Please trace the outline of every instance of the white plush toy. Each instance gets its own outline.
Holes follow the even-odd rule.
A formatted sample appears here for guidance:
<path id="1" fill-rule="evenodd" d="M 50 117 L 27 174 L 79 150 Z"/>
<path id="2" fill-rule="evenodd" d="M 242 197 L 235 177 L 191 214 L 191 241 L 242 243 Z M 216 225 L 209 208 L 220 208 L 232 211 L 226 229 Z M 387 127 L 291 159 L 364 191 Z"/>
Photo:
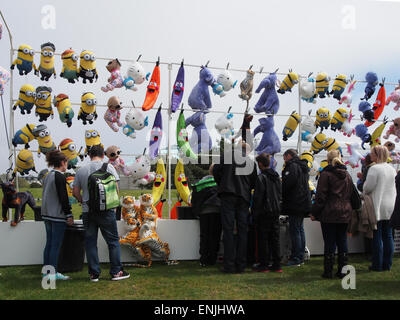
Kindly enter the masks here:
<path id="1" fill-rule="evenodd" d="M 357 80 L 353 80 L 349 86 L 345 95 L 343 95 L 339 102 L 339 104 L 343 104 L 342 103 L 346 104 L 348 108 L 350 108 L 352 101 L 352 97 L 351 93 L 354 88 L 356 81 Z"/>
<path id="2" fill-rule="evenodd" d="M 143 112 L 138 108 L 132 107 L 126 115 L 125 120 L 126 124 L 123 128 L 123 133 L 127 136 L 133 139 L 137 137 L 135 131 L 143 129 L 146 126 L 148 126 L 148 116 L 145 116 Z"/>
<path id="3" fill-rule="evenodd" d="M 315 95 L 316 85 L 315 79 L 310 77 L 311 75 L 310 73 L 309 76 L 307 80 L 300 80 L 300 93 L 301 99 L 307 102 L 312 103 L 316 103 Z"/>
<path id="4" fill-rule="evenodd" d="M 345 162 L 346 166 L 349 163 L 352 168 L 356 168 L 359 167 L 359 163 L 357 163 L 361 160 L 364 160 L 365 158 L 361 153 L 361 147 L 359 143 L 356 142 L 351 144 L 346 144 L 348 148 L 348 151 L 350 155 L 349 159 Z"/>
<path id="5" fill-rule="evenodd" d="M 232 138 L 235 132 L 234 131 L 234 127 L 232 117 L 233 119 L 233 115 L 234 114 L 230 113 L 231 106 L 227 113 L 223 114 L 222 116 L 218 118 L 215 124 L 215 127 L 218 132 L 223 138 L 228 139 Z"/>
<path id="6" fill-rule="evenodd" d="M 139 89 L 134 85 L 137 85 L 142 84 L 146 79 L 147 81 L 151 73 L 146 73 L 142 65 L 137 61 L 136 60 L 128 69 L 126 75 L 124 79 L 123 84 L 124 85 L 126 89 L 130 89 L 131 90 L 136 91 Z"/>
<path id="7" fill-rule="evenodd" d="M 353 134 L 355 133 L 355 129 L 351 127 L 351 121 L 353 116 L 352 111 L 353 110 L 350 110 L 349 117 L 344 121 L 342 126 L 340 130 L 345 136 L 349 137 Z"/>
<path id="8" fill-rule="evenodd" d="M 135 184 L 144 185 L 148 184 L 154 181 L 155 177 L 155 173 L 150 171 L 151 166 L 150 159 L 147 155 L 144 154 L 136 158 L 135 162 L 132 164 L 128 165 L 128 169 L 131 171 L 133 180 Z"/>
<path id="9" fill-rule="evenodd" d="M 218 75 L 217 79 L 217 83 L 213 85 L 213 90 L 214 94 L 221 96 L 219 97 L 223 97 L 227 94 L 225 92 L 229 91 L 230 90 L 236 86 L 238 80 L 234 81 L 232 75 L 227 71 L 229 70 L 224 70 Z"/>
<path id="10" fill-rule="evenodd" d="M 302 140 L 306 142 L 310 142 L 310 144 L 313 140 L 313 136 L 316 131 L 315 121 L 312 119 L 311 114 L 311 110 L 309 110 L 308 114 L 309 115 L 302 118 L 302 122 L 301 126 L 302 132 Z"/>

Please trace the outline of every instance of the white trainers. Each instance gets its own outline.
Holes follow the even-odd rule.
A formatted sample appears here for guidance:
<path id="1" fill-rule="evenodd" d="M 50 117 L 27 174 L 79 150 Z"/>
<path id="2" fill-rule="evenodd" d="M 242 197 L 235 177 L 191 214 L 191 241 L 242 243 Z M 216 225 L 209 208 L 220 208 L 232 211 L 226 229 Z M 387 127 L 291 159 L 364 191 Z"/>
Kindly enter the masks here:
<path id="1" fill-rule="evenodd" d="M 130 274 L 123 270 L 122 270 L 116 274 L 112 276 L 111 280 L 114 281 L 116 281 L 126 279 L 130 277 Z"/>

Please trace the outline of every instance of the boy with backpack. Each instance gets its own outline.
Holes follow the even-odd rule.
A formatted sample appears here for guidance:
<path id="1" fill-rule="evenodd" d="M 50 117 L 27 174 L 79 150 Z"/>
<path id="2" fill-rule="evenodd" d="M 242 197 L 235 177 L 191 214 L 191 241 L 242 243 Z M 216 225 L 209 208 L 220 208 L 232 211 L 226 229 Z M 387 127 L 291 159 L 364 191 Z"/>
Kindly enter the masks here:
<path id="1" fill-rule="evenodd" d="M 271 156 L 265 153 L 256 156 L 256 161 L 261 172 L 258 176 L 256 182 L 253 200 L 252 213 L 255 221 L 257 232 L 258 263 L 253 269 L 258 272 L 282 272 L 280 260 L 280 246 L 279 239 L 280 233 L 279 218 L 281 211 L 281 181 L 278 173 L 270 168 Z M 268 268 L 268 260 L 269 252 L 270 251 L 272 259 L 272 266 Z"/>
<path id="2" fill-rule="evenodd" d="M 123 270 L 120 257 L 120 250 L 119 237 L 117 228 L 115 208 L 119 206 L 118 184 L 119 178 L 118 174 L 113 166 L 103 162 L 104 154 L 103 146 L 97 145 L 90 148 L 89 155 L 91 162 L 81 168 L 77 171 L 74 183 L 73 192 L 74 197 L 82 204 L 82 218 L 85 229 L 85 246 L 90 278 L 91 282 L 97 282 L 101 272 L 99 262 L 97 246 L 98 231 L 99 227 L 108 246 L 111 268 L 110 270 L 111 280 L 120 280 L 129 278 L 130 274 Z"/>

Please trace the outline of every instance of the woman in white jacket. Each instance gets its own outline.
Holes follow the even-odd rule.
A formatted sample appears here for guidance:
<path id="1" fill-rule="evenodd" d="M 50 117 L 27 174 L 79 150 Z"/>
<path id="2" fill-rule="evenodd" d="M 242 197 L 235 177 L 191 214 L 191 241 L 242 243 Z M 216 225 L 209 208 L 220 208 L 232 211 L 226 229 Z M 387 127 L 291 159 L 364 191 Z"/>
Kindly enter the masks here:
<path id="1" fill-rule="evenodd" d="M 394 168 L 386 162 L 390 154 L 387 148 L 381 145 L 377 145 L 371 149 L 371 160 L 377 164 L 370 168 L 364 185 L 364 193 L 371 196 L 373 202 L 377 224 L 377 230 L 374 230 L 372 244 L 372 264 L 369 270 L 378 271 L 386 271 L 391 269 L 394 247 L 392 232 L 389 222 L 391 216 L 393 212 L 396 196 L 395 180 L 396 172 Z"/>

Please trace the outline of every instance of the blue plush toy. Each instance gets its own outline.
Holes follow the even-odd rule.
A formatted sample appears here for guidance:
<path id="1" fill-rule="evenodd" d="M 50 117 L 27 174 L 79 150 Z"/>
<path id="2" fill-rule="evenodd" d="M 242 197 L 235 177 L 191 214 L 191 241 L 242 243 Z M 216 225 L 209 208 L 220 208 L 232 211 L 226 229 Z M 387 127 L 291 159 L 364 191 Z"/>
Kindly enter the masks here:
<path id="1" fill-rule="evenodd" d="M 206 112 L 199 111 L 194 114 L 185 120 L 186 127 L 191 124 L 194 128 L 194 130 L 191 137 L 189 142 L 191 147 L 193 151 L 199 154 L 205 152 L 207 153 L 212 147 L 212 141 L 208 131 L 205 123 L 206 119 Z"/>
<path id="2" fill-rule="evenodd" d="M 275 89 L 275 84 L 277 80 L 276 73 L 274 72 L 269 75 L 262 80 L 255 92 L 258 93 L 263 89 L 265 89 L 254 108 L 255 112 L 258 113 L 264 112 L 267 114 L 277 114 L 279 107 L 279 99 L 277 93 Z"/>
<path id="3" fill-rule="evenodd" d="M 378 84 L 378 78 L 376 73 L 372 72 L 368 72 L 365 77 L 366 82 L 367 80 L 367 85 L 365 89 L 365 96 L 360 100 L 367 100 L 371 98 L 375 91 L 375 88 Z"/>
<path id="4" fill-rule="evenodd" d="M 274 120 L 272 115 L 268 117 L 259 119 L 260 124 L 254 131 L 253 136 L 255 137 L 258 133 L 262 132 L 263 134 L 262 138 L 259 144 L 255 150 L 260 154 L 264 152 L 268 154 L 274 155 L 275 153 L 279 153 L 281 150 L 281 146 L 280 141 L 278 136 L 274 130 Z"/>
<path id="5" fill-rule="evenodd" d="M 188 103 L 191 108 L 195 110 L 199 110 L 203 111 L 211 108 L 212 106 L 208 86 L 213 86 L 216 82 L 214 77 L 208 68 L 202 67 L 200 74 L 200 79 L 199 81 L 192 90 L 190 94 L 188 99 Z"/>
<path id="6" fill-rule="evenodd" d="M 374 116 L 374 112 L 372 109 L 370 104 L 366 101 L 361 101 L 359 105 L 359 111 L 363 113 L 363 119 L 365 119 L 371 122 L 373 122 L 375 121 Z"/>
<path id="7" fill-rule="evenodd" d="M 365 150 L 364 145 L 366 143 L 370 143 L 371 139 L 371 135 L 368 132 L 368 127 L 367 127 L 363 124 L 358 124 L 355 128 L 356 137 L 357 135 L 362 141 L 361 147 Z"/>

